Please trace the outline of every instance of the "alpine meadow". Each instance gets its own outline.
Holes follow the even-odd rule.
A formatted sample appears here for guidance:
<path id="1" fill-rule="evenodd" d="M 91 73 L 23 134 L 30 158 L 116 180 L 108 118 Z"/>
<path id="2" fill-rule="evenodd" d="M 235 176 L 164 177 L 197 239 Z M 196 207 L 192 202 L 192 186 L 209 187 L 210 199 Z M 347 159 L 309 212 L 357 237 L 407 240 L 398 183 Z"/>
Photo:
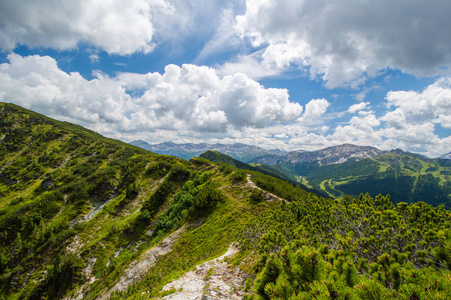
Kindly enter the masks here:
<path id="1" fill-rule="evenodd" d="M 245 170 L 223 163 L 214 163 L 203 158 L 195 158 L 188 161 L 174 157 L 154 154 L 115 140 L 105 138 L 79 126 L 54 120 L 10 104 L 1 104 L 1 208 L 0 212 L 1 264 L 1 289 L 3 297 L 32 299 L 49 298 L 91 299 L 108 297 L 112 299 L 159 298 L 170 299 L 180 294 L 189 297 L 183 288 L 163 289 L 166 285 L 202 263 L 220 255 L 230 247 L 240 249 L 237 255 L 227 258 L 228 267 L 226 273 L 218 273 L 211 267 L 201 280 L 200 296 L 226 300 L 235 296 L 251 299 L 308 299 L 313 298 L 336 299 L 449 299 L 451 295 L 451 213 L 442 206 L 434 207 L 424 202 L 391 204 L 389 197 L 379 195 L 375 198 L 362 194 L 358 198 L 346 197 L 342 200 L 321 198 L 290 183 L 252 170 Z M 210 278 L 215 276 L 224 282 L 211 288 Z M 225 279 L 235 275 L 240 279 L 231 283 Z"/>
<path id="2" fill-rule="evenodd" d="M 451 0 L 344 0 L 63 0 L 0 0 L 0 300 L 302 300 L 451 300 Z"/>

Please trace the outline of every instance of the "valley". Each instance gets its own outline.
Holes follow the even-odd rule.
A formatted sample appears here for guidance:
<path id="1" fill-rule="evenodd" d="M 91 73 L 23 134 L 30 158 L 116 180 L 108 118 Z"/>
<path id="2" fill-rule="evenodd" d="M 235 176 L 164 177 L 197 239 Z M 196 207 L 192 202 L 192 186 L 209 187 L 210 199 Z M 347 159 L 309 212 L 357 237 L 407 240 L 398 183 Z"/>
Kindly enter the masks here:
<path id="1" fill-rule="evenodd" d="M 346 144 L 314 151 L 295 151 L 287 153 L 280 151 L 276 154 L 271 154 L 258 157 L 262 149 L 253 153 L 254 158 L 247 163 L 238 159 L 240 151 L 230 155 L 224 154 L 219 151 L 211 151 L 207 144 L 203 144 L 203 148 L 206 152 L 198 155 L 216 162 L 220 162 L 233 165 L 239 168 L 257 171 L 279 178 L 300 184 L 300 186 L 321 196 L 341 199 L 346 195 L 357 197 L 362 193 L 367 192 L 374 197 L 380 194 L 389 195 L 394 203 L 424 201 L 435 206 L 443 205 L 451 209 L 451 161 L 445 157 L 433 159 L 400 150 L 383 151 L 373 147 L 361 146 Z M 175 151 L 183 145 L 167 144 L 166 151 Z M 252 157 L 249 151 L 243 151 L 247 157 Z M 253 146 L 247 146 L 246 149 L 252 149 Z M 190 143 L 191 148 L 196 146 Z"/>

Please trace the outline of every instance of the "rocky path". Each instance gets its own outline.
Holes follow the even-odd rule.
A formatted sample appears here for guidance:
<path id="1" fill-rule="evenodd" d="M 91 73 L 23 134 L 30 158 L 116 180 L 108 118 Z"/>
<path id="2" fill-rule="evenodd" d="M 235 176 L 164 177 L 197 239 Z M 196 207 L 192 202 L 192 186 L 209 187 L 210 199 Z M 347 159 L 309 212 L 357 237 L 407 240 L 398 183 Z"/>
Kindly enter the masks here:
<path id="1" fill-rule="evenodd" d="M 194 270 L 188 272 L 180 278 L 173 281 L 163 287 L 162 291 L 168 291 L 172 289 L 177 291 L 162 298 L 164 300 L 186 300 L 241 299 L 245 292 L 242 291 L 245 279 L 238 268 L 232 269 L 227 263 L 223 261 L 225 257 L 232 256 L 239 251 L 232 244 L 226 253 L 219 257 L 196 266 Z"/>

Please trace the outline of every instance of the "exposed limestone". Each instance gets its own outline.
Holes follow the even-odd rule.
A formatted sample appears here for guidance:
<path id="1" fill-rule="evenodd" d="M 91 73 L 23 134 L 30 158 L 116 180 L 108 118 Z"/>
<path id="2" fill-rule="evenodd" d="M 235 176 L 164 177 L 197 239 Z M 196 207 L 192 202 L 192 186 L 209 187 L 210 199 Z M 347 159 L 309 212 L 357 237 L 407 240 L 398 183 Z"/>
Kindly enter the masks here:
<path id="1" fill-rule="evenodd" d="M 84 294 L 85 290 L 87 290 L 95 281 L 96 280 L 92 273 L 92 271 L 97 260 L 97 258 L 93 257 L 88 259 L 88 264 L 82 271 L 83 275 L 87 278 L 84 284 L 70 297 L 63 298 L 66 300 L 71 300 L 69 299 L 77 300 L 81 300 L 85 299 Z"/>
<path id="2" fill-rule="evenodd" d="M 196 266 L 193 271 L 190 271 L 181 277 L 169 283 L 163 287 L 162 291 L 168 291 L 175 288 L 175 293 L 163 297 L 164 300 L 180 300 L 185 299 L 189 300 L 212 299 L 242 299 L 243 292 L 242 290 L 245 279 L 238 268 L 233 269 L 225 262 L 223 262 L 224 258 L 235 255 L 238 251 L 232 244 L 226 253 L 219 257 Z"/>
<path id="3" fill-rule="evenodd" d="M 113 292 L 118 291 L 123 291 L 127 289 L 130 285 L 143 279 L 145 275 L 156 263 L 160 256 L 164 255 L 170 252 L 180 236 L 182 235 L 185 230 L 185 225 L 164 239 L 156 246 L 150 249 L 146 252 L 136 261 L 132 262 L 129 266 L 124 272 L 117 283 L 105 294 L 100 299 L 107 299 Z"/>

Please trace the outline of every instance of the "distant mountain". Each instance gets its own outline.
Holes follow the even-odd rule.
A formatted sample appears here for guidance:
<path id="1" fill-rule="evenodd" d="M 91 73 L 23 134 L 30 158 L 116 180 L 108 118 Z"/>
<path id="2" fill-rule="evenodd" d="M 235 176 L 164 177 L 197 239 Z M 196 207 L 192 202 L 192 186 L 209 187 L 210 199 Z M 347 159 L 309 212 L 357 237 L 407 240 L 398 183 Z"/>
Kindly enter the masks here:
<path id="1" fill-rule="evenodd" d="M 311 167 L 316 167 L 334 164 L 339 164 L 347 162 L 353 162 L 368 158 L 374 157 L 382 154 L 385 152 L 376 148 L 367 146 L 359 146 L 347 144 L 331 147 L 316 151 L 302 151 L 304 152 L 294 151 L 282 156 L 268 155 L 251 160 L 252 163 L 262 163 L 271 165 L 280 164 L 287 162 L 294 164 L 310 166 Z"/>
<path id="2" fill-rule="evenodd" d="M 451 152 L 450 152 L 446 154 L 445 154 L 440 157 L 440 159 L 451 159 Z"/>
<path id="3" fill-rule="evenodd" d="M 279 156 L 287 153 L 278 149 L 268 150 L 255 146 L 238 143 L 227 145 L 229 144 L 210 144 L 206 143 L 194 144 L 192 143 L 178 144 L 171 142 L 166 142 L 158 144 L 150 144 L 141 140 L 130 142 L 131 144 L 156 153 L 161 154 L 177 156 L 188 160 L 193 157 L 196 157 L 205 152 L 210 150 L 219 152 L 227 155 L 242 162 L 248 162 L 255 158 L 268 155 L 272 155 Z"/>
<path id="4" fill-rule="evenodd" d="M 409 153 L 399 149 L 388 151 L 382 151 L 372 147 L 363 147 L 346 144 L 317 151 L 305 152 L 291 152 L 284 156 L 277 157 L 273 156 L 267 156 L 255 159 L 251 162 L 271 165 L 289 176 L 293 176 L 301 179 L 303 183 L 315 189 L 324 191 L 333 197 L 341 197 L 346 194 L 357 196 L 364 191 L 373 196 L 390 194 L 393 202 L 407 202 L 424 201 L 433 205 L 445 205 L 451 208 L 451 164 L 449 160 L 439 159 L 431 159 L 417 154 Z"/>

